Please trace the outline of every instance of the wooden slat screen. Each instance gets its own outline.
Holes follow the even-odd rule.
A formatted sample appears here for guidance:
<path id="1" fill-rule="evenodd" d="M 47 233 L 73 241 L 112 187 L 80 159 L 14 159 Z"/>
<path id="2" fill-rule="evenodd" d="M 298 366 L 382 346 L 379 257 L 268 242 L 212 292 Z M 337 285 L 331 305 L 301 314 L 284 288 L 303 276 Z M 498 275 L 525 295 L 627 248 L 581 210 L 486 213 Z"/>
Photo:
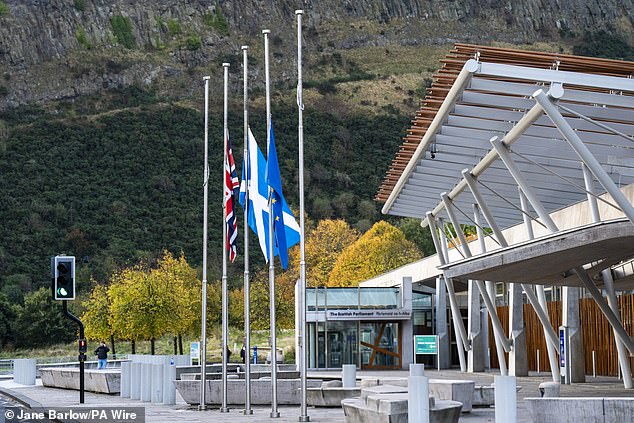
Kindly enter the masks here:
<path id="1" fill-rule="evenodd" d="M 580 300 L 579 307 L 580 311 L 586 373 L 592 374 L 592 353 L 594 349 L 596 356 L 596 369 L 597 375 L 618 376 L 618 364 L 617 351 L 612 330 L 608 322 L 593 299 L 585 298 Z M 535 312 L 530 304 L 525 304 L 523 309 L 526 332 L 528 363 L 530 371 L 537 371 L 537 350 L 539 350 L 540 371 L 549 372 L 550 368 L 542 326 Z M 634 335 L 634 295 L 628 294 L 617 297 L 624 326 L 630 336 Z M 561 324 L 561 302 L 548 302 L 548 311 L 551 323 L 556 332 Z M 489 343 L 492 368 L 499 368 L 492 326 L 489 322 Z M 496 308 L 506 334 L 508 332 L 508 306 L 501 306 Z M 634 359 L 630 357 L 630 365 L 634 369 Z"/>

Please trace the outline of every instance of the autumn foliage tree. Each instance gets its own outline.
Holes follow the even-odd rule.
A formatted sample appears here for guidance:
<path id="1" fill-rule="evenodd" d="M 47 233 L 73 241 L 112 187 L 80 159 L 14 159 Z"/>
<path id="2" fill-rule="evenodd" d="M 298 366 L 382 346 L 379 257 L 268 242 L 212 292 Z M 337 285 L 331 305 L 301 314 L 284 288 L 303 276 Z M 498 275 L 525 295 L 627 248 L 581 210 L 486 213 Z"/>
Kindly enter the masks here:
<path id="1" fill-rule="evenodd" d="M 416 246 L 405 238 L 404 234 L 397 228 L 384 221 L 379 221 L 355 242 L 343 250 L 339 256 L 328 279 L 328 286 L 357 286 L 358 283 L 419 259 L 423 256 Z"/>

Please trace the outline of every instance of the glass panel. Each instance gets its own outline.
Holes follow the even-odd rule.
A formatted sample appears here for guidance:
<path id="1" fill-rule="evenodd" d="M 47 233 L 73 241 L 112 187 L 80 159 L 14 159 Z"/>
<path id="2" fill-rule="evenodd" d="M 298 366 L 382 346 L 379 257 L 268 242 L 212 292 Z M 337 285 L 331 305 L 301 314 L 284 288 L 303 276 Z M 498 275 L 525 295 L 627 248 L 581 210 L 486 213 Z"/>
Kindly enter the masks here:
<path id="1" fill-rule="evenodd" d="M 317 309 L 320 310 L 325 310 L 326 308 L 326 288 L 320 287 L 322 288 L 316 288 L 317 292 L 316 291 L 317 299 Z"/>
<path id="2" fill-rule="evenodd" d="M 316 309 L 316 288 L 306 288 L 306 302 L 307 310 L 310 311 L 315 311 Z"/>
<path id="3" fill-rule="evenodd" d="M 345 364 L 353 364 L 357 365 L 358 352 L 357 331 L 357 322 L 339 321 L 330 321 L 328 325 L 328 368 L 338 368 Z"/>
<path id="4" fill-rule="evenodd" d="M 359 296 L 359 289 L 355 287 L 353 288 L 327 288 L 327 305 L 328 309 L 343 308 L 358 308 Z"/>
<path id="5" fill-rule="evenodd" d="M 413 291 L 412 294 L 413 294 L 412 305 L 413 309 L 430 309 L 432 306 L 432 295 L 430 294 Z"/>
<path id="6" fill-rule="evenodd" d="M 362 308 L 400 308 L 401 304 L 401 296 L 399 287 L 377 288 L 365 288 L 365 287 L 360 290 L 360 302 Z"/>
<path id="7" fill-rule="evenodd" d="M 325 329 L 325 325 L 322 321 L 318 323 L 317 338 L 317 368 L 326 368 L 326 344 L 325 340 L 326 338 Z"/>

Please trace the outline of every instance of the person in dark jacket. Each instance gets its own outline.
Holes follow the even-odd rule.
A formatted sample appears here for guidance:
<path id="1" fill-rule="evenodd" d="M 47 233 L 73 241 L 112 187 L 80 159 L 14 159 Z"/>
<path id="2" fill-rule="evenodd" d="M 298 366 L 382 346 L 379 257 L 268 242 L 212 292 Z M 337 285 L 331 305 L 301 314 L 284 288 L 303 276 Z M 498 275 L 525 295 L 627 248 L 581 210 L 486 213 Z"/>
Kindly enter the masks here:
<path id="1" fill-rule="evenodd" d="M 100 343 L 99 347 L 97 347 L 94 351 L 97 357 L 98 361 L 98 369 L 105 369 L 107 364 L 107 354 L 109 351 L 109 349 L 106 344 L 103 340 Z"/>

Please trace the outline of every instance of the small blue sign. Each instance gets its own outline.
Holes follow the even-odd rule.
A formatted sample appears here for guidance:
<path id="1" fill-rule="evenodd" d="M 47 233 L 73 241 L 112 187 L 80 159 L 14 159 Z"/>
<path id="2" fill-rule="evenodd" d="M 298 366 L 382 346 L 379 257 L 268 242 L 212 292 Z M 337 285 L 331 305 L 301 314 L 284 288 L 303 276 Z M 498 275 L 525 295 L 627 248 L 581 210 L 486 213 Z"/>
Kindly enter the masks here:
<path id="1" fill-rule="evenodd" d="M 562 327 L 562 329 L 559 329 L 559 342 L 560 362 L 560 367 L 565 367 L 566 363 L 565 362 L 565 331 Z"/>
<path id="2" fill-rule="evenodd" d="M 253 348 L 253 364 L 257 364 L 258 352 L 258 348 L 259 347 L 255 346 Z"/>

